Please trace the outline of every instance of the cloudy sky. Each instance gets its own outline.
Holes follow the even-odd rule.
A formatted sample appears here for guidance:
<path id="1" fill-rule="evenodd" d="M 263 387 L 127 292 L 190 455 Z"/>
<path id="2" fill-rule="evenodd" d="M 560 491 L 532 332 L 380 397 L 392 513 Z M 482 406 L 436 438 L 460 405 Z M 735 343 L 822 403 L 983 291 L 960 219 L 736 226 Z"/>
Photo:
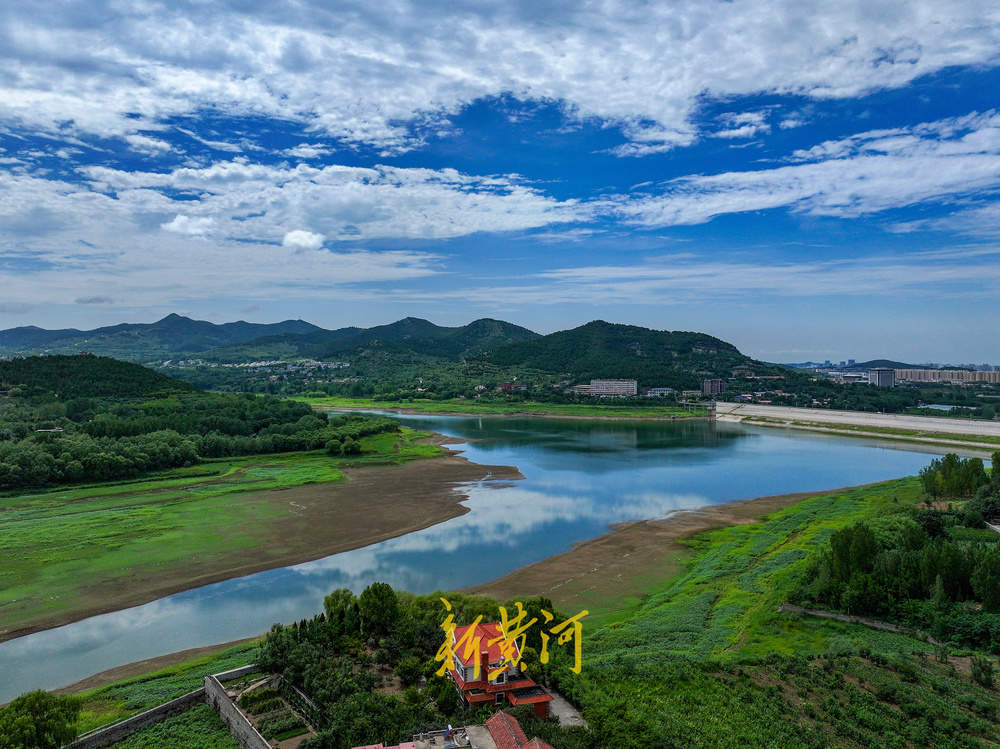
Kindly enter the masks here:
<path id="1" fill-rule="evenodd" d="M 53 0 L 45 3 L 0 2 L 0 326 L 92 327 L 126 321 L 148 323 L 172 311 L 214 321 L 302 318 L 326 327 L 380 324 L 411 314 L 449 325 L 494 316 L 547 332 L 596 319 L 708 332 L 770 361 L 885 356 L 906 360 L 1000 362 L 1000 11 L 996 1 L 673 0 L 669 2 L 326 2 Z"/>

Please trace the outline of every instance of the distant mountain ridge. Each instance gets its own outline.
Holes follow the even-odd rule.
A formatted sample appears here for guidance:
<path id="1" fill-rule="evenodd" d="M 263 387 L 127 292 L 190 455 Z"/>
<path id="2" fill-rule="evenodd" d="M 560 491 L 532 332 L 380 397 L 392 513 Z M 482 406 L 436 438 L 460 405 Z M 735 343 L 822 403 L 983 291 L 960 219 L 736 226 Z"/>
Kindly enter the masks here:
<path id="1" fill-rule="evenodd" d="M 85 331 L 76 329 L 47 330 L 34 326 L 21 327 L 0 331 L 0 353 L 39 354 L 69 354 L 83 351 L 133 361 L 146 361 L 156 358 L 168 358 L 190 354 L 217 347 L 238 344 L 268 335 L 304 334 L 322 329 L 301 320 L 289 320 L 272 324 L 256 324 L 243 321 L 219 324 L 195 320 L 171 313 L 157 322 L 145 324 L 124 323 Z"/>
<path id="2" fill-rule="evenodd" d="M 241 345 L 219 348 L 204 352 L 204 358 L 215 361 L 242 361 L 265 358 L 307 357 L 317 359 L 343 358 L 346 354 L 357 355 L 359 351 L 378 342 L 382 348 L 393 343 L 422 355 L 446 359 L 454 359 L 477 354 L 513 342 L 531 340 L 540 336 L 535 332 L 507 322 L 490 319 L 481 319 L 464 326 L 454 327 L 439 326 L 420 318 L 408 317 L 394 323 L 370 328 L 347 327 L 335 330 L 318 329 L 305 335 L 274 335 L 253 340 Z"/>

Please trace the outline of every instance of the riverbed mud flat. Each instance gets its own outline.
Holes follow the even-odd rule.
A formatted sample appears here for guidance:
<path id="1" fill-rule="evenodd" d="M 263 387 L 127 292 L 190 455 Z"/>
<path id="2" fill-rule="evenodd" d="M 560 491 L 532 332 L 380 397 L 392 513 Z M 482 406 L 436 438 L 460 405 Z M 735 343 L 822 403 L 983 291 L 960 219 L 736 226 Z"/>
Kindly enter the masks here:
<path id="1" fill-rule="evenodd" d="M 82 587 L 81 604 L 53 615 L 0 631 L 0 642 L 101 614 L 147 603 L 158 598 L 219 581 L 309 561 L 403 535 L 463 515 L 469 510 L 459 503 L 466 497 L 461 491 L 462 484 L 483 480 L 504 482 L 524 478 L 515 467 L 477 465 L 452 452 L 443 456 L 413 461 L 397 465 L 345 469 L 346 481 L 308 484 L 288 489 L 238 493 L 234 501 L 268 506 L 279 511 L 268 513 L 268 524 L 253 528 L 254 534 L 264 539 L 251 547 L 216 553 L 211 549 L 160 568 L 141 568 L 134 574 L 112 580 L 97 580 Z M 246 527 L 218 528 L 219 535 L 246 533 Z M 444 443 L 454 441 L 444 438 L 434 442 Z"/>
<path id="2" fill-rule="evenodd" d="M 599 537 L 576 545 L 568 551 L 522 568 L 488 583 L 470 588 L 467 592 L 488 595 L 500 601 L 537 596 L 546 596 L 565 613 L 574 613 L 582 609 L 608 614 L 617 606 L 642 598 L 656 583 L 670 578 L 682 570 L 689 548 L 681 542 L 700 532 L 725 526 L 753 523 L 759 518 L 808 498 L 843 491 L 836 490 L 783 494 L 676 512 L 665 518 L 630 522 L 613 526 L 611 531 Z"/>

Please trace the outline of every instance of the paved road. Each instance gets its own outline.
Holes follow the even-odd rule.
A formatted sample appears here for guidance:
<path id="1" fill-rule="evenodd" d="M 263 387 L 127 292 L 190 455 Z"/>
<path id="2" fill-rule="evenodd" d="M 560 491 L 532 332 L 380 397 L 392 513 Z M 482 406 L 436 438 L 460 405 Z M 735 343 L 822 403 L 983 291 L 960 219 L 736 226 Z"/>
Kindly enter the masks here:
<path id="1" fill-rule="evenodd" d="M 719 402 L 716 409 L 717 415 L 736 419 L 749 416 L 763 417 L 791 421 L 799 421 L 820 424 L 835 424 L 903 429 L 968 435 L 1000 437 L 1000 421 L 975 421 L 967 419 L 946 418 L 817 409 Z"/>

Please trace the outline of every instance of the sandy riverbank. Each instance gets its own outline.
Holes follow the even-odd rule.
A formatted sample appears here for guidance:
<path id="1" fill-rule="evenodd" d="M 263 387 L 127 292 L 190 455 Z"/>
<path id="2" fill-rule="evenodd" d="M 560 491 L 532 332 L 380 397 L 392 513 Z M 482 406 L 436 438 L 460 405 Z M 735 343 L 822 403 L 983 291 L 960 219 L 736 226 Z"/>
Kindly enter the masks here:
<path id="1" fill-rule="evenodd" d="M 214 554 L 214 550 L 161 567 L 144 568 L 129 576 L 112 580 L 97 580 L 81 589 L 81 604 L 0 632 L 0 642 L 101 614 L 139 605 L 176 593 L 220 581 L 321 558 L 420 530 L 466 513 L 461 484 L 480 480 L 507 481 L 523 478 L 515 467 L 478 465 L 451 451 L 446 455 L 395 465 L 345 469 L 346 481 L 307 484 L 287 489 L 234 494 L 235 499 L 244 504 L 266 504 L 279 512 L 264 528 L 264 541 L 249 548 L 237 548 Z M 219 533 L 241 533 L 245 528 L 220 528 Z M 439 435 L 434 441 L 441 445 L 455 441 Z"/>

